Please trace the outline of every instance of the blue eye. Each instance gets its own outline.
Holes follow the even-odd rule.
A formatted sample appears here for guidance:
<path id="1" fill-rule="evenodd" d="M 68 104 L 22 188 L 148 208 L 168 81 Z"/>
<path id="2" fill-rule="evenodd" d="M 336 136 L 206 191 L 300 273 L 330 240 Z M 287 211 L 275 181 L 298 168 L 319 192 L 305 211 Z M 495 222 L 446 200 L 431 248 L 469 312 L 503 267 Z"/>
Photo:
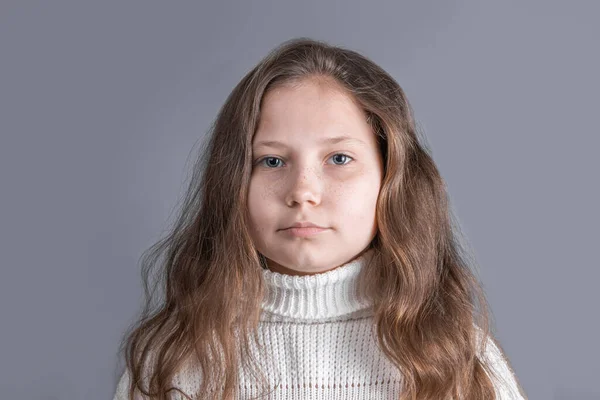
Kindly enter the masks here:
<path id="1" fill-rule="evenodd" d="M 342 159 L 349 159 L 353 160 L 352 157 L 349 156 L 343 153 L 338 153 L 331 157 L 333 158 L 337 156 L 341 156 L 345 158 Z M 342 160 L 342 164 L 335 164 L 338 165 L 345 165 L 349 163 L 350 162 L 343 162 Z"/>
<path id="2" fill-rule="evenodd" d="M 273 160 L 280 161 L 282 160 L 276 157 L 266 157 L 264 158 L 258 162 L 261 163 L 267 160 Z"/>
<path id="3" fill-rule="evenodd" d="M 262 163 L 268 160 L 272 160 L 281 161 L 281 159 L 277 157 L 275 157 L 267 156 L 257 161 L 257 164 L 261 165 L 265 165 Z M 345 158 L 343 159 L 348 159 L 353 160 L 353 158 L 343 153 L 336 153 L 330 158 L 333 158 L 337 156 L 341 156 Z M 343 162 L 342 160 L 342 164 L 334 164 L 340 166 L 349 164 L 350 160 L 349 162 Z M 274 169 L 270 167 L 275 167 L 278 165 L 274 165 L 270 163 L 268 169 Z"/>

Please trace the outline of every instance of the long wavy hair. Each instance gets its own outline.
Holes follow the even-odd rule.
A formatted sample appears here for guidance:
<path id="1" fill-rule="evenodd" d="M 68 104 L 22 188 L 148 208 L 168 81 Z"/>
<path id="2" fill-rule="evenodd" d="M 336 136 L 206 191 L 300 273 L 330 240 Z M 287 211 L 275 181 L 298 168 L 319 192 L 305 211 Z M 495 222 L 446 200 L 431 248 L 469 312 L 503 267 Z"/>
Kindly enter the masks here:
<path id="1" fill-rule="evenodd" d="M 362 272 L 361 284 L 373 302 L 378 345 L 402 374 L 403 388 L 399 400 L 495 399 L 493 372 L 480 357 L 488 337 L 501 349 L 491 333 L 491 315 L 483 289 L 477 278 L 475 258 L 466 249 L 461 231 L 450 207 L 445 184 L 415 123 L 412 109 L 403 90 L 391 76 L 368 58 L 354 51 L 307 38 L 297 38 L 280 44 L 246 74 L 229 95 L 210 128 L 208 139 L 197 160 L 176 221 L 167 234 L 141 255 L 145 300 L 140 317 L 129 328 L 118 349 L 125 357 L 130 380 L 128 391 L 130 400 L 137 389 L 149 398 L 164 400 L 172 389 L 191 397 L 172 384 L 174 375 L 189 362 L 196 366 L 202 382 L 196 398 L 236 398 L 239 368 L 253 368 L 255 361 L 250 350 L 259 321 L 264 288 L 262 273 L 264 258 L 253 245 L 248 226 L 247 194 L 252 170 L 252 139 L 256 129 L 264 95 L 277 86 L 297 83 L 307 79 L 329 79 L 353 97 L 363 109 L 377 139 L 384 162 L 384 174 L 376 207 L 377 233 L 372 243 L 374 257 Z M 266 392 L 265 375 L 258 368 L 252 372 L 260 378 Z"/>

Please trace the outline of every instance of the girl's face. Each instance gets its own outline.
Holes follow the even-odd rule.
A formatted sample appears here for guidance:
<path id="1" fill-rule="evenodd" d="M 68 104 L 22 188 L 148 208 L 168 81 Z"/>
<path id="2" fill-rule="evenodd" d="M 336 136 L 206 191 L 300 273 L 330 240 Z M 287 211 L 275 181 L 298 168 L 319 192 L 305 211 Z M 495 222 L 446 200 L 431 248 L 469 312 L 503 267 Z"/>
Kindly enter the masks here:
<path id="1" fill-rule="evenodd" d="M 248 204 L 253 242 L 259 252 L 265 256 L 270 270 L 288 275 L 307 275 L 325 272 L 350 261 L 367 248 L 377 232 L 376 205 L 383 173 L 383 163 L 374 134 L 366 120 L 366 115 L 353 100 L 337 88 L 311 80 L 305 82 L 299 87 L 280 87 L 267 93 L 263 100 L 259 124 L 252 143 L 253 167 L 249 188 Z M 297 222 L 309 222 L 324 228 L 316 234 L 304 229 L 294 231 L 288 228 Z"/>

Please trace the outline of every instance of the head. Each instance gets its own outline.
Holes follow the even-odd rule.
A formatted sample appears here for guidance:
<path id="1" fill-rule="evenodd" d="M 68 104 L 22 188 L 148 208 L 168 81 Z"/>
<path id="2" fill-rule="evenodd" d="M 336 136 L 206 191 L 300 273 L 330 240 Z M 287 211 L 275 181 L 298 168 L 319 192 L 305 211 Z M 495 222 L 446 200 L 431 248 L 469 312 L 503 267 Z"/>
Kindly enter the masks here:
<path id="1" fill-rule="evenodd" d="M 253 366 L 250 341 L 258 324 L 264 292 L 263 268 L 294 275 L 316 274 L 335 268 L 370 248 L 375 250 L 359 281 L 373 302 L 378 345 L 403 375 L 405 385 L 401 400 L 442 398 L 493 399 L 492 372 L 478 360 L 482 343 L 478 332 L 489 335 L 487 304 L 482 290 L 472 271 L 451 216 L 444 184 L 430 154 L 418 138 L 410 106 L 403 90 L 388 73 L 360 53 L 302 37 L 279 45 L 257 64 L 234 88 L 219 113 L 197 164 L 179 217 L 170 234 L 146 252 L 142 260 L 147 302 L 141 317 L 126 338 L 127 363 L 134 383 L 140 379 L 148 363 L 153 378 L 149 390 L 163 397 L 175 372 L 190 360 L 202 370 L 204 390 L 224 388 L 223 398 L 231 398 L 236 391 L 238 365 Z M 160 309 L 150 310 L 155 303 L 147 289 L 149 276 L 157 277 L 156 285 L 165 289 Z M 288 229 L 297 222 L 309 222 L 323 227 L 321 232 Z M 150 272 L 154 265 L 162 266 L 163 272 Z"/>
<path id="2" fill-rule="evenodd" d="M 370 247 L 377 231 L 376 206 L 383 173 L 383 160 L 378 139 L 368 120 L 368 116 L 349 90 L 330 77 L 315 74 L 272 86 L 263 97 L 257 127 L 252 140 L 252 171 L 249 184 L 247 205 L 249 214 L 250 234 L 257 249 L 265 258 L 268 268 L 276 272 L 293 275 L 304 275 L 325 272 L 353 259 Z M 298 223 L 314 224 L 317 228 L 291 228 Z"/>

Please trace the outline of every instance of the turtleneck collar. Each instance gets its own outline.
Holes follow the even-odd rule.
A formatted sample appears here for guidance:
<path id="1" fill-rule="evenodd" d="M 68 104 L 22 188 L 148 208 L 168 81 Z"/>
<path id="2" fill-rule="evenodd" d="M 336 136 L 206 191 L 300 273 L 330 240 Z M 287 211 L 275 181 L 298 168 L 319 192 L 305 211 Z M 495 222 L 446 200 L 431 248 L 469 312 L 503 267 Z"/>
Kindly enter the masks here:
<path id="1" fill-rule="evenodd" d="M 263 315 L 266 311 L 267 317 L 279 317 L 306 320 L 316 320 L 333 319 L 363 311 L 371 306 L 371 302 L 359 292 L 357 286 L 359 274 L 363 267 L 369 262 L 373 255 L 373 249 L 369 249 L 353 260 L 327 272 L 311 275 L 298 276 L 282 274 L 265 269 L 263 273 L 265 284 L 265 296 L 262 302 Z"/>

